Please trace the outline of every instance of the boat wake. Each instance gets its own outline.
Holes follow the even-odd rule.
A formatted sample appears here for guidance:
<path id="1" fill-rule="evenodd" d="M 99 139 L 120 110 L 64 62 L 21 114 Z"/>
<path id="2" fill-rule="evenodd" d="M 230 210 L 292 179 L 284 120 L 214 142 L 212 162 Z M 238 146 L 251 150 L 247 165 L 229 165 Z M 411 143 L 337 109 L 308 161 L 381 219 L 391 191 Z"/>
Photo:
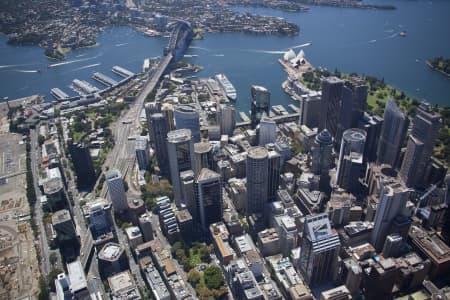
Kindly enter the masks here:
<path id="1" fill-rule="evenodd" d="M 394 29 L 391 29 L 383 31 L 386 33 L 390 33 L 394 32 Z"/>
<path id="2" fill-rule="evenodd" d="M 86 61 L 98 58 L 98 57 L 102 56 L 102 53 L 99 54 L 95 56 L 86 58 L 78 59 L 67 61 L 60 62 L 58 63 L 50 64 L 49 67 L 55 67 L 70 64 Z"/>
<path id="3" fill-rule="evenodd" d="M 374 43 L 378 41 L 375 39 L 371 40 L 370 39 L 369 43 Z"/>
<path id="4" fill-rule="evenodd" d="M 311 42 L 307 42 L 307 43 L 302 44 L 291 47 L 288 49 L 295 49 L 307 47 L 311 45 L 312 44 Z"/>
<path id="5" fill-rule="evenodd" d="M 18 69 L 14 70 L 13 71 L 21 73 L 37 73 L 40 71 L 38 70 L 16 70 Z"/>
<path id="6" fill-rule="evenodd" d="M 212 56 L 219 57 L 223 57 L 226 55 L 222 54 L 214 54 Z"/>
<path id="7" fill-rule="evenodd" d="M 189 49 L 197 49 L 206 51 L 210 51 L 211 50 L 203 47 L 191 46 L 190 45 Z"/>
<path id="8" fill-rule="evenodd" d="M 186 54 L 183 56 L 187 58 L 198 57 L 198 55 L 194 54 L 192 55 Z"/>
<path id="9" fill-rule="evenodd" d="M 117 47 L 121 47 L 126 45 L 130 43 L 122 43 L 114 45 Z"/>
<path id="10" fill-rule="evenodd" d="M 74 57 L 77 57 L 75 58 L 83 57 L 87 54 L 80 54 Z"/>
<path id="11" fill-rule="evenodd" d="M 100 63 L 94 63 L 96 64 L 92 64 L 80 67 L 72 70 L 73 71 L 77 71 L 90 68 L 94 67 L 99 66 L 102 64 Z"/>
<path id="12" fill-rule="evenodd" d="M 33 65 L 31 64 L 14 64 L 10 65 L 0 65 L 0 69 L 9 68 L 17 67 L 26 66 Z"/>
<path id="13" fill-rule="evenodd" d="M 252 52 L 267 54 L 283 54 L 287 51 L 273 50 L 249 50 Z"/>

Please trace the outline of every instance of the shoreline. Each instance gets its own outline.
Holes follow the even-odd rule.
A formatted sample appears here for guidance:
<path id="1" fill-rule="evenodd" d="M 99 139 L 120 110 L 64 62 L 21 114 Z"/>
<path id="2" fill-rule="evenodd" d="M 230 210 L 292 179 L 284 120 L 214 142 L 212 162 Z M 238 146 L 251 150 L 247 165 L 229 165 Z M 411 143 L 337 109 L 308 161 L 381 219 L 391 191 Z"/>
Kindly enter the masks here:
<path id="1" fill-rule="evenodd" d="M 446 77 L 450 79 L 450 73 L 448 73 L 444 72 L 446 71 L 440 70 L 432 65 L 429 60 L 426 60 L 425 63 L 433 70 L 440 73 Z"/>

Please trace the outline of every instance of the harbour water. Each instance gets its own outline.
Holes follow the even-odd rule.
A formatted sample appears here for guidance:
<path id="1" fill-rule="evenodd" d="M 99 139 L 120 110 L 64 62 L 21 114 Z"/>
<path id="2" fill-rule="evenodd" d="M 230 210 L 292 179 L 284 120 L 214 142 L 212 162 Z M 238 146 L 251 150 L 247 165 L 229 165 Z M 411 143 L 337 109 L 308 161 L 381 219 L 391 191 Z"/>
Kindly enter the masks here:
<path id="1" fill-rule="evenodd" d="M 296 51 L 303 49 L 308 60 L 314 65 L 344 72 L 352 72 L 384 78 L 386 82 L 404 91 L 410 96 L 420 99 L 426 99 L 434 104 L 450 105 L 450 80 L 429 68 L 425 63 L 426 59 L 438 56 L 450 57 L 450 20 L 447 16 L 450 9 L 450 0 L 420 1 L 392 0 L 387 3 L 397 6 L 397 10 L 363 10 L 313 6 L 307 13 L 289 13 L 271 9 L 236 7 L 238 11 L 283 17 L 298 24 L 300 28 L 300 35 L 295 37 L 261 36 L 238 33 L 222 33 L 206 34 L 204 40 L 194 41 L 186 54 L 186 60 L 205 67 L 198 76 L 210 76 L 224 72 L 238 91 L 237 110 L 247 112 L 250 107 L 250 85 L 261 84 L 272 91 L 272 105 L 279 104 L 286 106 L 292 102 L 280 86 L 286 75 L 277 61 L 285 51 L 292 47 Z M 43 54 L 43 49 L 36 47 L 19 47 L 7 45 L 5 36 L 0 36 L 0 97 L 16 98 L 33 94 L 42 94 L 51 99 L 49 90 L 55 86 L 71 95 L 75 94 L 68 87 L 73 79 L 77 78 L 99 86 L 91 77 L 93 72 L 101 72 L 114 79 L 118 79 L 110 70 L 116 64 L 138 73 L 145 58 L 159 56 L 167 42 L 166 38 L 146 37 L 128 28 L 114 27 L 100 34 L 97 47 L 76 50 L 69 53 L 65 61 L 59 62 L 48 60 Z M 406 31 L 406 37 L 399 36 L 401 31 Z M 377 3 L 386 3 L 386 0 L 373 0 Z"/>

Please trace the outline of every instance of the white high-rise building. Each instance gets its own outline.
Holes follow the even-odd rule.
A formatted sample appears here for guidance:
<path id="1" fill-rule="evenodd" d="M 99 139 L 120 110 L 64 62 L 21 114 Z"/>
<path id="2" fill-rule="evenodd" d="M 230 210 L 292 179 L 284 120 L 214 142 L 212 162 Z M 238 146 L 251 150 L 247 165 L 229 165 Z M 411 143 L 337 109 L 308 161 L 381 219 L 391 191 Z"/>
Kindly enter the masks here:
<path id="1" fill-rule="evenodd" d="M 128 209 L 127 200 L 123 180 L 120 171 L 116 169 L 109 172 L 105 175 L 106 182 L 108 187 L 108 191 L 109 197 L 115 211 L 122 211 Z"/>
<path id="2" fill-rule="evenodd" d="M 263 147 L 251 147 L 248 151 L 246 166 L 247 186 L 247 200 L 246 211 L 247 215 L 255 213 L 263 214 L 265 207 L 268 202 L 268 171 L 269 167 L 268 150 Z"/>

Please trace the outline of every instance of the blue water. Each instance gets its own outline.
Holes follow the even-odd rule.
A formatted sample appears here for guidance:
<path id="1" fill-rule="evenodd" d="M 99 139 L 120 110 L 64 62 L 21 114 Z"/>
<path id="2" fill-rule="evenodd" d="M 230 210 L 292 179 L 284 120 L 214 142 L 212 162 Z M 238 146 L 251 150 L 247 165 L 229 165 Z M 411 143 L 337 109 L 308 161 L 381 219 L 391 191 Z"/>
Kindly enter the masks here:
<path id="1" fill-rule="evenodd" d="M 384 78 L 386 82 L 404 91 L 410 96 L 420 99 L 426 99 L 434 104 L 450 105 L 450 80 L 429 68 L 424 61 L 429 58 L 437 56 L 450 57 L 450 20 L 448 16 L 450 1 L 444 0 L 433 1 L 375 0 L 371 2 L 394 4 L 398 10 L 374 10 L 344 9 L 329 7 L 312 7 L 308 13 L 288 13 L 275 10 L 235 7 L 237 11 L 283 17 L 298 24 L 300 28 L 300 35 L 293 37 L 259 36 L 236 33 L 224 33 L 206 34 L 204 40 L 193 42 L 187 54 L 197 56 L 185 59 L 205 67 L 199 76 L 209 76 L 221 72 L 225 72 L 238 91 L 237 110 L 249 111 L 250 86 L 255 83 L 265 86 L 272 91 L 272 104 L 286 104 L 293 103 L 280 87 L 286 76 L 277 60 L 283 55 L 279 52 L 294 46 L 312 42 L 311 46 L 303 48 L 309 61 L 314 65 L 344 72 L 352 72 Z M 68 85 L 75 78 L 89 80 L 93 71 L 99 71 L 111 76 L 110 68 L 117 64 L 136 72 L 140 70 L 144 58 L 161 55 L 167 40 L 163 38 L 148 38 L 127 28 L 113 28 L 101 34 L 98 39 L 100 46 L 73 51 L 69 54 L 67 60 L 91 58 L 87 60 L 52 68 L 46 67 L 52 63 L 43 56 L 43 49 L 36 47 L 14 47 L 6 45 L 6 37 L 0 35 L 0 97 L 8 96 L 12 98 L 38 93 L 48 95 L 49 88 L 58 87 L 69 93 Z M 30 70 L 41 69 L 42 73 L 21 73 L 16 70 Z M 1 65 L 30 64 L 25 66 L 2 68 Z M 404 30 L 408 33 L 405 38 L 397 35 Z M 98 63 L 102 64 L 94 67 L 86 67 Z"/>
<path id="2" fill-rule="evenodd" d="M 167 42 L 166 38 L 148 38 L 128 27 L 115 27 L 102 32 L 98 38 L 98 45 L 95 47 L 79 49 L 68 53 L 66 60 L 62 61 L 55 61 L 44 57 L 44 49 L 32 46 L 11 46 L 6 44 L 7 36 L 0 36 L 0 98 L 7 96 L 11 99 L 37 94 L 45 95 L 47 99 L 53 99 L 49 92 L 51 88 L 57 87 L 70 95 L 77 95 L 69 87 L 73 79 L 85 80 L 100 88 L 105 87 L 91 78 L 93 72 L 101 72 L 114 79 L 122 79 L 117 75 L 111 72 L 113 66 L 118 65 L 134 72 L 141 72 L 143 62 L 145 58 L 150 58 L 162 55 Z"/>

